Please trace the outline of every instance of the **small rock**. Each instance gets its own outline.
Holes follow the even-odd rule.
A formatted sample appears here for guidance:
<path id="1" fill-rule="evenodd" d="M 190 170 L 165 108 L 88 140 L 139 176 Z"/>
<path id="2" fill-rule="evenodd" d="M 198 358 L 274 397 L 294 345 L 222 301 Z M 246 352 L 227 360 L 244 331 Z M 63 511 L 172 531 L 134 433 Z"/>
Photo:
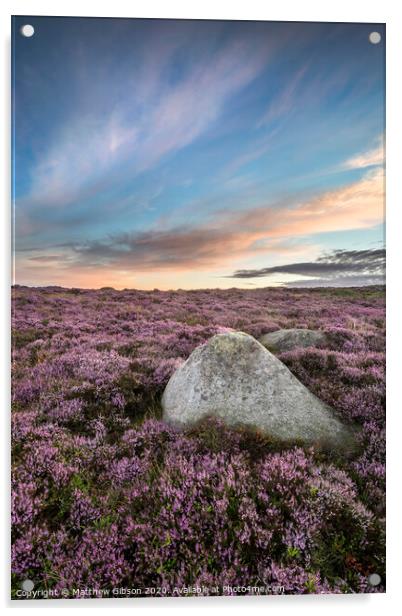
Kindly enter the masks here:
<path id="1" fill-rule="evenodd" d="M 290 351 L 296 348 L 314 346 L 319 346 L 323 345 L 328 341 L 325 333 L 319 330 L 303 329 L 282 329 L 263 335 L 258 341 L 269 350 L 275 353 Z"/>
<path id="2" fill-rule="evenodd" d="M 294 441 L 345 450 L 352 448 L 354 431 L 351 427 L 344 425 L 331 408 L 316 397 L 295 377 L 283 363 L 251 336 L 241 332 L 234 332 L 215 335 L 205 344 L 196 348 L 184 364 L 177 369 L 169 380 L 162 398 L 163 418 L 167 423 L 180 427 L 191 426 L 206 416 L 217 416 L 230 426 L 243 425 L 254 427 L 279 440 Z"/>

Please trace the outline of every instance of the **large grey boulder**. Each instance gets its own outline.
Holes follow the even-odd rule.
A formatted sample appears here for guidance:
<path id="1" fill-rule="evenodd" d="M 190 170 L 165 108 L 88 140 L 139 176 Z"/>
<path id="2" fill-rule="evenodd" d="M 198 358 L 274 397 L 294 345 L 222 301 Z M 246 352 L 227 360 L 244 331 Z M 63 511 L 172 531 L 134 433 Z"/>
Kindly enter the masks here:
<path id="1" fill-rule="evenodd" d="M 285 365 L 251 336 L 241 332 L 234 332 L 215 335 L 205 344 L 196 348 L 184 364 L 177 369 L 168 382 L 162 398 L 163 418 L 167 423 L 180 427 L 190 426 L 207 416 L 219 417 L 229 426 L 243 425 L 255 427 L 276 439 L 327 446 L 339 449 L 350 449 L 353 445 L 353 429 L 343 424 L 330 407 L 313 395 L 289 370 Z"/>
<path id="2" fill-rule="evenodd" d="M 282 329 L 266 334 L 259 338 L 259 342 L 269 350 L 274 353 L 279 353 L 294 350 L 292 349 L 300 347 L 319 346 L 325 344 L 327 341 L 327 337 L 325 333 L 319 330 L 303 329 L 298 329 Z"/>

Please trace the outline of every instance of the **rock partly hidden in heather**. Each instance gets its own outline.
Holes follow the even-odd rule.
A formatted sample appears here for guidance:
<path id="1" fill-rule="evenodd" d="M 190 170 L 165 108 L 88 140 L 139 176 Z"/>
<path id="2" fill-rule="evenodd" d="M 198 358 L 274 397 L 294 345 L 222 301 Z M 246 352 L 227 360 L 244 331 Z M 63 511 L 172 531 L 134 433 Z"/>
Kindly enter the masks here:
<path id="1" fill-rule="evenodd" d="M 274 353 L 279 353 L 289 351 L 299 347 L 319 346 L 327 342 L 327 337 L 325 333 L 319 330 L 303 329 L 282 329 L 263 335 L 258 341 L 269 350 Z"/>
<path id="2" fill-rule="evenodd" d="M 168 382 L 162 398 L 163 417 L 166 422 L 178 427 L 190 426 L 208 416 L 220 417 L 229 426 L 243 425 L 259 429 L 274 439 L 292 441 L 345 450 L 353 448 L 354 430 L 340 421 L 332 409 L 317 398 L 295 377 L 283 363 L 251 336 L 241 332 L 235 332 L 215 335 L 205 344 L 196 348 L 182 366 L 177 369 Z"/>

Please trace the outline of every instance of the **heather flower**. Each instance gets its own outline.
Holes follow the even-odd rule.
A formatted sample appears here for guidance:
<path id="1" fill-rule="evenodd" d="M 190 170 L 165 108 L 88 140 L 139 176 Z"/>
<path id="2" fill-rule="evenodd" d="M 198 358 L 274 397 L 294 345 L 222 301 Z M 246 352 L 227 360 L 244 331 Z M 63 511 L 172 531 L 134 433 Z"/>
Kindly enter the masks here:
<path id="1" fill-rule="evenodd" d="M 344 296 L 333 290 L 276 289 L 171 291 L 32 289 L 20 287 L 13 289 L 12 411 L 12 571 L 18 588 L 25 578 L 34 579 L 36 588 L 95 588 L 163 586 L 169 596 L 184 586 L 215 588 L 211 593 L 234 594 L 233 587 L 266 584 L 275 593 L 380 592 L 384 590 L 385 399 L 384 352 L 384 294 L 378 289 L 357 289 Z M 359 449 L 351 460 L 275 442 L 244 429 L 228 429 L 220 420 L 209 420 L 183 433 L 160 421 L 160 396 L 170 376 L 195 348 L 217 333 L 239 329 L 255 336 L 289 326 L 325 330 L 329 342 L 321 348 L 296 349 L 279 357 L 299 379 L 346 420 L 359 425 Z M 374 572 L 383 578 L 379 587 L 370 587 L 367 577 Z"/>

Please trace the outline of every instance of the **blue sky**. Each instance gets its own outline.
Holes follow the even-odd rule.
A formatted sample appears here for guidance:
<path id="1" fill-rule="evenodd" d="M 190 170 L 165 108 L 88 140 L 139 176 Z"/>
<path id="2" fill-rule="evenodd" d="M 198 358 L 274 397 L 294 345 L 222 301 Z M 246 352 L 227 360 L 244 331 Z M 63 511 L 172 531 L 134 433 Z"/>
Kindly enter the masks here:
<path id="1" fill-rule="evenodd" d="M 15 17 L 13 31 L 15 282 L 19 284 L 94 287 L 180 288 L 320 284 L 369 284 L 383 279 L 383 210 L 384 68 L 385 28 L 379 24 L 343 24 L 101 19 Z M 32 39 L 21 36 L 20 27 L 29 22 L 36 29 Z M 382 42 L 373 46 L 368 38 L 373 29 L 382 35 Z M 305 263 L 326 263 L 324 277 L 316 266 L 306 270 Z"/>

